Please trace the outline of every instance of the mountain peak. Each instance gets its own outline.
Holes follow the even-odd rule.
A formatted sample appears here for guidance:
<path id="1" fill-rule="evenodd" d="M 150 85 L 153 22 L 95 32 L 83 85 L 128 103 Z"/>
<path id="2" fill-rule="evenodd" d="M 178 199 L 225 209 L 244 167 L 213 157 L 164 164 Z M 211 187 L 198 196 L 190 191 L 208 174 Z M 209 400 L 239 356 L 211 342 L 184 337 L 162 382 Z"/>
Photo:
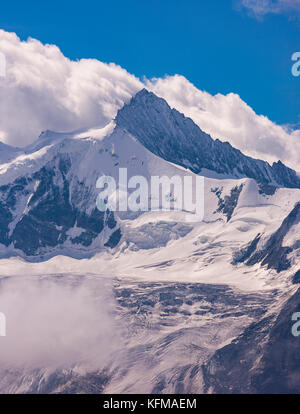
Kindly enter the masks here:
<path id="1" fill-rule="evenodd" d="M 152 92 L 147 90 L 148 89 L 143 88 L 143 89 L 139 91 L 136 95 L 134 95 L 130 101 L 124 108 L 126 108 L 130 107 L 132 111 L 135 110 L 139 107 L 146 107 L 148 108 L 153 107 L 163 109 L 163 108 L 167 111 L 171 111 L 172 110 L 168 104 L 164 99 L 159 97 Z M 122 111 L 123 107 L 122 109 L 118 112 Z"/>
<path id="2" fill-rule="evenodd" d="M 227 142 L 225 143 L 219 140 L 214 140 L 189 118 L 176 110 L 171 108 L 166 101 L 145 89 L 141 89 L 123 108 L 119 110 L 115 120 L 116 125 L 127 131 L 136 138 L 149 150 L 156 155 L 168 161 L 189 169 L 195 173 L 201 174 L 202 170 L 209 170 L 224 176 L 239 178 L 246 177 L 251 178 L 260 183 L 283 187 L 300 188 L 300 180 L 295 171 L 290 169 L 280 162 L 271 165 L 265 161 L 254 159 L 245 155 L 239 150 L 233 147 Z"/>
<path id="3" fill-rule="evenodd" d="M 138 100 L 143 99 L 147 99 L 151 98 L 158 99 L 162 99 L 158 97 L 153 93 L 154 92 L 148 91 L 145 87 L 138 92 L 133 97 L 132 99 Z"/>

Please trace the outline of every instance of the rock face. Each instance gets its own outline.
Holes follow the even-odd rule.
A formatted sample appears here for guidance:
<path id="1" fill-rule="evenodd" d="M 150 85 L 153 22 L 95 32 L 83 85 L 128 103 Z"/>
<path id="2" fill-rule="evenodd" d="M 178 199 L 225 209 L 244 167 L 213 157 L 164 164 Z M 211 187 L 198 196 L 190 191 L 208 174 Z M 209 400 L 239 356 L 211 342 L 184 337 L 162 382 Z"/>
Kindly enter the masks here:
<path id="1" fill-rule="evenodd" d="M 71 157 L 66 154 L 58 154 L 34 173 L 29 172 L 24 176 L 20 177 L 8 184 L 1 186 L 0 220 L 1 224 L 0 243 L 7 247 L 13 245 L 15 249 L 32 258 L 53 252 L 59 251 L 59 247 L 64 245 L 72 247 L 81 246 L 88 249 L 106 226 L 109 230 L 115 229 L 117 225 L 112 212 L 101 213 L 94 205 L 90 210 L 88 204 L 83 208 L 82 202 L 89 189 L 72 175 L 72 164 Z M 107 242 L 109 247 L 114 247 L 118 241 L 118 237 L 114 236 L 111 240 Z"/>
<path id="2" fill-rule="evenodd" d="M 284 220 L 278 230 L 269 237 L 262 247 L 257 247 L 260 239 L 260 235 L 257 235 L 251 243 L 235 255 L 233 262 L 238 263 L 244 262 L 248 265 L 251 266 L 260 262 L 263 266 L 266 266 L 270 269 L 274 269 L 279 272 L 289 269 L 291 264 L 288 255 L 300 247 L 299 239 L 289 245 L 284 245 L 284 239 L 295 226 L 300 223 L 300 203 L 296 203 L 294 208 Z"/>
<path id="3" fill-rule="evenodd" d="M 272 315 L 264 318 L 248 327 L 245 332 L 230 344 L 218 350 L 214 355 L 202 368 L 207 391 L 219 393 L 300 393 L 299 383 L 300 377 L 299 371 L 300 367 L 299 338 L 292 335 L 292 315 L 300 310 L 300 289 L 285 303 L 278 316 Z"/>
<path id="4" fill-rule="evenodd" d="M 187 118 L 176 110 L 170 108 L 166 101 L 149 92 L 144 89 L 132 98 L 131 102 L 120 110 L 116 118 L 116 123 L 133 135 L 147 148 L 155 154 L 169 161 L 187 168 L 198 174 L 203 169 L 207 169 L 217 173 L 239 178 L 244 177 L 252 178 L 261 183 L 293 188 L 300 188 L 300 180 L 295 171 L 287 167 L 279 161 L 271 166 L 267 162 L 247 157 L 228 143 L 213 139 L 199 128 L 191 119 Z"/>
<path id="5" fill-rule="evenodd" d="M 298 270 L 294 275 L 292 280 L 294 284 L 299 284 L 300 282 L 300 270 Z"/>
<path id="6" fill-rule="evenodd" d="M 235 209 L 241 192 L 243 188 L 243 187 L 242 183 L 239 187 L 235 186 L 237 187 L 232 188 L 229 196 L 225 196 L 223 200 L 222 196 L 221 198 L 223 189 L 221 188 L 212 189 L 212 192 L 215 193 L 218 198 L 218 207 L 217 212 L 223 212 L 226 216 L 228 221 L 230 220 Z"/>

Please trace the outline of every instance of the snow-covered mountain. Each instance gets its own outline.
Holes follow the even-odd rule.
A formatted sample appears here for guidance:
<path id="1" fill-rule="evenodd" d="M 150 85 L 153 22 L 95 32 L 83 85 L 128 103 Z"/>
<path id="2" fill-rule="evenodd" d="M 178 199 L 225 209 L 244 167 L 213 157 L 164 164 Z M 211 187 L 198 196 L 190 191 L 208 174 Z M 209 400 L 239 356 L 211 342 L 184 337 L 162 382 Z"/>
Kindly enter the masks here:
<path id="1" fill-rule="evenodd" d="M 145 148 L 130 134 L 123 130 L 113 122 L 102 130 L 92 130 L 94 136 L 90 136 L 90 131 L 70 134 L 57 134 L 50 132 L 43 133 L 39 140 L 12 161 L 0 166 L 1 216 L 2 224 L 0 238 L 2 256 L 20 255 L 31 260 L 43 260 L 58 253 L 80 258 L 90 256 L 102 249 L 115 247 L 120 241 L 122 234 L 118 217 L 112 212 L 101 213 L 96 206 L 96 201 L 99 191 L 96 187 L 97 179 L 104 175 L 114 177 L 118 182 L 119 168 L 127 168 L 129 178 L 133 176 L 144 176 L 148 181 L 153 175 L 182 176 L 189 174 L 185 170 L 160 159 Z M 124 212 L 122 219 L 133 214 Z"/>
<path id="2" fill-rule="evenodd" d="M 96 181 L 101 175 L 108 175 L 118 179 L 119 168 L 128 168 L 128 177 L 142 175 L 149 181 L 151 176 L 156 175 L 168 177 L 201 174 L 206 176 L 205 212 L 206 220 L 231 219 L 241 193 L 247 191 L 248 179 L 255 179 L 258 185 L 256 198 L 261 198 L 261 203 L 276 193 L 277 188 L 300 188 L 300 180 L 295 172 L 279 162 L 271 166 L 266 162 L 249 158 L 228 144 L 213 140 L 189 119 L 169 107 L 165 101 L 142 89 L 118 114 L 115 121 L 100 130 L 78 131 L 74 133 L 61 133 L 43 132 L 36 142 L 23 150 L 3 149 L 3 156 L 7 157 L 0 167 L 0 184 L 1 196 L 0 213 L 1 225 L 0 240 L 2 257 L 17 255 L 33 260 L 44 260 L 56 254 L 63 254 L 75 257 L 89 257 L 102 249 L 117 247 L 123 234 L 120 219 L 127 219 L 126 214 L 116 215 L 112 212 L 101 213 L 96 207 L 97 190 Z M 173 238 L 185 235 L 191 230 L 191 226 L 163 229 L 157 233 L 157 240 L 151 242 L 150 229 L 144 232 L 139 246 L 157 247 Z M 128 231 L 128 243 L 138 238 L 136 231 Z M 209 177 L 222 177 L 221 181 Z"/>
<path id="3" fill-rule="evenodd" d="M 24 149 L 1 148 L 0 183 L 0 268 L 3 279 L 23 274 L 35 276 L 41 283 L 46 275 L 55 281 L 60 277 L 72 286 L 82 283 L 94 292 L 102 291 L 98 280 L 112 280 L 111 295 L 118 321 L 125 323 L 124 342 L 119 342 L 104 362 L 82 359 L 62 367 L 9 367 L 0 383 L 1 392 L 228 392 L 233 391 L 258 392 L 265 389 L 260 376 L 261 385 L 253 386 L 251 369 L 255 367 L 253 378 L 262 375 L 270 382 L 269 370 L 277 356 L 273 338 L 268 349 L 268 337 L 277 338 L 279 320 L 288 321 L 286 307 L 291 310 L 299 272 L 300 180 L 297 173 L 279 162 L 272 165 L 246 156 L 229 144 L 213 139 L 187 118 L 152 93 L 142 89 L 105 128 L 67 133 L 43 132 L 36 142 Z M 202 221 L 186 221 L 187 211 L 100 212 L 95 205 L 99 191 L 96 186 L 97 179 L 104 175 L 113 177 L 118 181 L 119 168 L 127 168 L 128 177 L 143 176 L 149 182 L 152 176 L 204 176 L 204 216 Z M 267 358 L 269 348 L 273 351 L 274 361 Z M 104 298 L 96 294 L 95 302 Z M 247 361 L 245 370 L 242 360 Z"/>

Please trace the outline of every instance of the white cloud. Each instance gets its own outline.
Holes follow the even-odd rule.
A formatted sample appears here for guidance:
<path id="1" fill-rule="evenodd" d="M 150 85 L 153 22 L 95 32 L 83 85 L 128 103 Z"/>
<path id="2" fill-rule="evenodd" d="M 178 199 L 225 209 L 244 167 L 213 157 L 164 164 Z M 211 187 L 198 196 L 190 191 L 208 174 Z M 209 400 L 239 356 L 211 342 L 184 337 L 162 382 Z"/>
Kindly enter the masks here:
<path id="1" fill-rule="evenodd" d="M 144 83 L 115 64 L 106 64 L 93 59 L 87 59 L 72 61 L 65 57 L 55 45 L 44 45 L 33 38 L 22 42 L 15 34 L 0 30 L 0 51 L 5 54 L 7 61 L 7 78 L 0 78 L 0 139 L 11 145 L 23 146 L 35 140 L 42 130 L 71 131 L 81 128 L 102 127 L 115 116 L 118 109 L 140 89 L 145 86 L 167 100 L 169 104 L 194 120 L 203 130 L 224 141 L 228 141 L 248 155 L 262 158 L 272 162 L 279 159 L 297 169 L 299 165 L 300 151 L 300 130 L 291 132 L 263 116 L 259 116 L 237 95 L 232 93 L 225 96 L 221 94 L 213 96 L 206 92 L 199 90 L 182 76 L 177 75 L 160 79 L 144 80 Z"/>
<path id="2" fill-rule="evenodd" d="M 106 64 L 94 59 L 84 59 L 77 61 L 72 61 L 66 58 L 55 45 L 45 45 L 34 39 L 22 42 L 14 33 L 10 33 L 0 30 L 0 51 L 5 55 L 7 63 L 7 78 L 0 78 L 0 130 L 4 132 L 2 138 L 6 143 L 23 146 L 35 140 L 42 130 L 68 131 L 88 127 L 105 125 L 115 114 L 118 108 L 142 87 L 140 81 L 120 67 L 114 64 Z"/>
<path id="3" fill-rule="evenodd" d="M 251 12 L 251 14 L 258 18 L 260 18 L 268 14 L 277 14 L 295 12 L 300 12 L 300 0 L 243 0 L 238 3 L 241 7 L 246 9 Z"/>
<path id="4" fill-rule="evenodd" d="M 22 277 L 14 277 L 1 280 L 0 300 L 1 310 L 6 317 L 6 337 L 1 338 L 0 345 L 0 366 L 2 371 L 6 368 L 12 369 L 59 368 L 72 368 L 74 364 L 81 364 L 82 369 L 94 370 L 105 365 L 110 355 L 122 347 L 123 328 L 118 325 L 113 314 L 115 304 L 112 291 L 107 282 L 100 279 L 79 278 L 75 276 L 48 276 L 47 278 L 29 277 L 22 275 Z"/>

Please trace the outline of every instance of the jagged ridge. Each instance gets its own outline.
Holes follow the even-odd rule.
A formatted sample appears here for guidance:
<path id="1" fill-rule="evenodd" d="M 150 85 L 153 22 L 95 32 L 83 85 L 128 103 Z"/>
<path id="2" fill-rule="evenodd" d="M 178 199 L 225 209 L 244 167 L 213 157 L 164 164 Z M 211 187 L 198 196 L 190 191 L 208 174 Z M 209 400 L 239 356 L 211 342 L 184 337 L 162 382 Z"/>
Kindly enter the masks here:
<path id="1" fill-rule="evenodd" d="M 134 136 L 147 148 L 152 152 L 168 161 L 172 162 L 189 169 L 198 174 L 204 169 L 210 170 L 237 178 L 246 177 L 255 179 L 259 183 L 291 188 L 300 188 L 300 180 L 295 171 L 287 167 L 280 161 L 271 165 L 267 162 L 246 156 L 227 142 L 213 139 L 199 128 L 193 121 L 169 106 L 165 100 L 144 89 L 134 96 L 129 104 L 125 105 L 118 113 L 116 119 L 117 125 L 125 129 Z"/>

